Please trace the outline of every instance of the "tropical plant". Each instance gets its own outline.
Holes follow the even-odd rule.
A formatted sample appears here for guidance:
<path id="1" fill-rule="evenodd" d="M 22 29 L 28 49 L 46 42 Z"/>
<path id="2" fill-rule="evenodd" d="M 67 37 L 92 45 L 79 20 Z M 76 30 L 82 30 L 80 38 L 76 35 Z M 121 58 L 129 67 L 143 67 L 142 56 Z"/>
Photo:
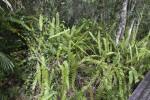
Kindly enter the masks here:
<path id="1" fill-rule="evenodd" d="M 4 82 L 4 79 L 6 75 L 5 75 L 7 71 L 7 73 L 11 73 L 15 70 L 12 69 L 14 69 L 14 65 L 10 59 L 4 54 L 1 52 L 0 53 L 0 99 L 5 100 L 9 99 L 8 98 L 8 96 L 4 94 L 4 90 L 3 89 L 5 86 L 6 82 Z"/>
<path id="2" fill-rule="evenodd" d="M 138 7 L 135 6 L 137 0 L 131 1 L 132 0 L 116 1 L 109 0 L 106 2 L 102 1 L 88 0 L 81 0 L 78 5 L 76 2 L 80 0 L 73 1 L 69 1 L 57 0 L 56 1 L 50 0 L 38 1 L 40 0 L 32 1 L 28 1 L 16 0 L 14 4 L 22 3 L 22 2 L 26 3 L 24 7 L 32 10 L 30 14 L 36 11 L 34 16 L 23 16 L 19 17 L 19 19 L 0 15 L 1 26 L 8 30 L 15 32 L 15 34 L 25 41 L 24 45 L 28 45 L 28 52 L 23 57 L 27 55 L 27 59 L 23 60 L 18 57 L 14 56 L 12 57 L 19 59 L 20 63 L 26 63 L 21 68 L 32 73 L 28 76 L 33 77 L 26 80 L 25 84 L 26 90 L 31 89 L 32 87 L 33 93 L 29 93 L 32 95 L 32 99 L 47 100 L 54 100 L 58 99 L 65 100 L 67 99 L 72 100 L 87 100 L 85 99 L 98 100 L 102 99 L 111 100 L 126 100 L 131 94 L 132 89 L 132 85 L 142 79 L 144 74 L 143 73 L 150 69 L 150 61 L 149 63 L 150 55 L 150 47 L 149 40 L 150 34 L 149 30 L 144 31 L 145 37 L 137 40 L 137 35 L 138 29 L 146 10 L 146 3 L 140 11 L 140 15 L 136 18 L 132 16 L 133 12 L 138 12 Z M 11 62 L 3 53 L 0 53 L 0 68 L 4 70 L 12 69 L 14 65 Z M 120 18 L 115 18 L 117 15 L 121 6 L 117 5 L 122 3 L 123 5 L 121 15 L 122 13 L 121 19 L 126 19 L 121 21 L 120 22 L 119 27 L 116 33 L 117 22 L 113 20 L 117 20 Z M 57 12 L 56 17 L 48 16 L 48 10 L 54 11 L 49 15 L 53 15 L 56 11 L 56 10 L 60 11 L 60 18 Z M 78 16 L 78 14 L 84 10 L 86 5 L 87 12 L 90 6 L 92 10 L 88 12 L 81 13 L 81 16 Z M 93 19 L 85 18 L 80 17 L 82 16 L 86 16 L 87 15 L 94 16 Z M 13 8 L 7 0 L 3 0 L 11 9 Z M 16 29 L 14 25 L 19 24 L 20 29 Z M 15 49 L 16 53 L 10 53 L 13 54 L 19 54 L 18 49 Z M 5 41 L 6 37 L 0 37 L 1 40 Z M 2 94 L 2 88 L 0 95 L 3 100 L 4 96 Z M 19 9 L 15 14 L 17 15 L 21 10 Z M 5 30 L 0 32 L 6 35 L 6 34 Z M 3 82 L 4 81 L 0 81 L 0 86 L 2 86 Z M 25 74 L 21 73 L 20 77 L 22 76 L 26 76 Z M 132 15 L 127 17 L 127 12 Z M 100 11 L 95 15 L 94 11 Z M 115 34 L 117 33 L 117 37 L 115 42 Z M 36 2 L 36 6 L 32 7 L 31 5 L 35 4 Z M 14 92 L 19 88 L 14 88 Z M 76 21 L 77 26 L 73 25 Z M 71 28 L 67 28 L 65 25 L 69 26 Z M 4 49 L 2 50 L 6 52 L 8 50 Z M 2 77 L 2 74 L 4 77 L 4 73 L 0 73 Z M 110 5 L 114 6 L 114 10 Z M 42 12 L 44 14 L 37 15 Z M 61 20 L 65 20 L 62 24 Z M 137 21 L 137 25 L 133 24 Z M 14 71 L 22 71 L 17 69 Z M 40 18 L 34 17 L 35 16 L 39 16 Z M 19 44 L 14 44 L 17 45 L 19 48 Z M 21 65 L 14 63 L 18 66 Z M 28 70 L 32 70 L 33 67 L 33 72 Z M 19 40 L 17 43 L 21 43 Z M 29 7 L 26 5 L 30 4 Z M 81 7 L 84 3 L 85 5 Z M 34 8 L 33 10 L 30 8 Z M 132 10 L 136 9 L 136 11 Z M 111 15 L 115 14 L 115 16 Z M 125 30 L 125 26 L 127 27 Z M 41 5 L 42 7 L 38 6 Z M 75 20 L 79 19 L 78 21 Z"/>
<path id="3" fill-rule="evenodd" d="M 115 42 L 110 35 L 112 31 L 115 26 L 115 24 L 112 25 L 110 32 L 106 33 L 100 33 L 103 32 L 103 28 L 98 25 L 93 26 L 87 30 L 82 30 L 86 23 L 85 23 L 78 28 L 74 26 L 70 29 L 60 29 L 59 19 L 59 15 L 57 13 L 56 17 L 56 21 L 54 17 L 51 22 L 46 18 L 41 15 L 38 21 L 31 25 L 31 31 L 32 37 L 26 39 L 28 42 L 30 53 L 29 57 L 35 64 L 35 69 L 36 71 L 34 77 L 32 89 L 40 92 L 39 99 L 55 99 L 61 98 L 61 100 L 70 99 L 83 99 L 88 98 L 86 94 L 89 93 L 91 98 L 95 99 L 99 99 L 99 98 L 108 100 L 113 98 L 125 100 L 130 96 L 132 83 L 138 82 L 143 76 L 142 74 L 150 67 L 148 62 L 149 58 L 149 35 L 140 41 L 136 41 L 135 38 L 136 35 L 133 30 L 133 36 L 125 38 L 116 46 Z M 95 98 L 92 96 L 95 95 Z"/>
<path id="4" fill-rule="evenodd" d="M 13 70 L 14 65 L 13 64 L 6 55 L 1 52 L 0 53 L 0 69 L 3 70 L 8 71 L 10 68 L 13 72 Z"/>

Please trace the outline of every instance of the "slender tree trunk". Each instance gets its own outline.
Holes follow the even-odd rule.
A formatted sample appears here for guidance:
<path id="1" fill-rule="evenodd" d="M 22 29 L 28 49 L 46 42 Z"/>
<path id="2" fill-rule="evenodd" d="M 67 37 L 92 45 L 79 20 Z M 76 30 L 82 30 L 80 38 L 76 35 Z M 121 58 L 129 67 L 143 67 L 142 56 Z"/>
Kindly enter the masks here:
<path id="1" fill-rule="evenodd" d="M 130 27 L 128 32 L 128 36 L 130 36 L 135 22 L 135 18 L 132 18 L 130 23 Z"/>
<path id="2" fill-rule="evenodd" d="M 130 25 L 128 33 L 128 36 L 130 36 L 135 22 L 135 18 L 136 19 L 133 15 L 132 18 L 130 21 Z M 131 13 L 133 13 L 134 10 L 137 3 L 137 0 L 135 0 L 131 8 L 128 12 L 128 19 L 130 17 Z"/>
<path id="3" fill-rule="evenodd" d="M 117 34 L 116 39 L 116 46 L 118 44 L 120 39 L 122 39 L 125 31 L 126 26 L 127 14 L 127 10 L 128 0 L 124 0 L 121 13 L 121 17 L 120 24 L 119 25 Z"/>

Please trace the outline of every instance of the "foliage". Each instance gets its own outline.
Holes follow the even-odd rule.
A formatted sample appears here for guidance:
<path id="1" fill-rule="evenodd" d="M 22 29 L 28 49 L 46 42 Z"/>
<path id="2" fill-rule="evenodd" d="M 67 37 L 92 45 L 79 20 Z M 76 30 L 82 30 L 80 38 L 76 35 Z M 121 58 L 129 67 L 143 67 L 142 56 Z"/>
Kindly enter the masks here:
<path id="1" fill-rule="evenodd" d="M 85 23 L 78 28 L 74 26 L 70 29 L 61 29 L 59 22 L 59 15 L 57 13 L 56 18 L 52 18 L 52 22 L 40 15 L 39 21 L 32 25 L 31 29 L 32 29 L 31 33 L 32 37 L 27 39 L 30 52 L 29 58 L 35 63 L 35 73 L 32 88 L 40 91 L 39 99 L 55 99 L 61 98 L 61 100 L 70 99 L 83 99 L 87 98 L 86 94 L 90 91 L 91 96 L 96 95 L 89 98 L 100 99 L 98 98 L 105 99 L 112 99 L 110 98 L 120 99 L 124 100 L 128 98 L 131 92 L 131 88 L 132 84 L 138 82 L 143 76 L 142 74 L 149 69 L 149 57 L 150 52 L 148 48 L 149 48 L 149 36 L 150 34 L 140 41 L 135 41 L 135 34 L 133 33 L 132 39 L 126 38 L 116 46 L 115 41 L 111 38 L 110 34 L 113 29 L 114 25 L 112 27 L 109 33 L 100 34 L 103 29 L 99 29 L 100 27 L 99 25 L 93 26 L 93 28 L 83 31 L 83 27 L 87 24 Z M 93 95 L 92 92 L 95 87 L 96 89 Z M 67 96 L 70 92 L 71 94 Z"/>
<path id="2" fill-rule="evenodd" d="M 11 69 L 13 72 L 13 67 L 14 67 L 13 63 L 5 56 L 7 55 L 4 55 L 4 54 L 0 52 L 0 67 L 1 65 L 0 69 L 3 70 L 9 71 L 7 70 Z"/>
<path id="3" fill-rule="evenodd" d="M 133 84 L 140 81 L 144 77 L 144 73 L 150 69 L 150 46 L 149 42 L 150 33 L 148 27 L 149 23 L 148 12 L 148 8 L 144 1 L 138 3 L 134 12 L 137 24 L 134 24 L 131 35 L 127 35 L 130 27 L 129 24 L 133 15 L 129 17 L 126 30 L 126 35 L 118 45 L 115 44 L 116 31 L 119 20 L 118 14 L 121 6 L 117 6 L 123 2 L 120 0 L 114 1 L 110 0 L 106 1 L 88 0 L 71 0 L 67 1 L 61 0 L 44 0 L 42 1 L 38 0 L 32 1 L 15 0 L 15 2 L 3 0 L 8 7 L 3 6 L 0 2 L 0 52 L 4 52 L 6 54 L 0 53 L 0 68 L 6 70 L 6 72 L 1 70 L 0 75 L 0 98 L 5 100 L 8 96 L 17 98 L 15 96 L 21 97 L 21 95 L 29 96 L 33 99 L 46 100 L 54 100 L 58 99 L 65 100 L 84 100 L 88 99 L 95 100 L 113 100 L 126 100 L 131 94 Z M 11 69 L 16 65 L 14 73 L 10 73 L 7 69 Z M 133 1 L 129 1 L 128 9 L 132 8 Z M 141 4 L 145 5 L 145 10 L 137 7 Z M 6 12 L 9 8 L 14 11 L 10 13 Z M 61 14 L 57 13 L 55 17 L 53 17 L 57 11 Z M 18 91 L 21 89 L 27 92 Z M 10 59 L 4 55 L 7 54 Z M 13 83 L 10 87 L 9 83 Z M 12 18 L 8 15 L 14 16 Z M 141 27 L 137 26 L 141 24 Z M 17 87 L 21 85 L 21 88 Z"/>
<path id="4" fill-rule="evenodd" d="M 31 69 L 24 67 L 26 66 L 21 66 L 24 64 L 25 60 L 25 58 L 24 60 L 26 50 L 21 50 L 26 47 L 24 41 L 20 35 L 19 37 L 20 32 L 22 27 L 21 27 L 17 24 L 25 25 L 24 22 L 21 21 L 11 17 L 8 17 L 10 13 L 7 12 L 7 9 L 11 9 L 12 12 L 13 10 L 12 6 L 10 2 L 6 0 L 2 0 L 4 1 L 4 5 L 7 5 L 8 7 L 8 8 L 2 5 L 0 11 L 0 99 L 5 100 L 12 99 L 21 92 L 20 89 L 20 87 L 14 85 L 18 85 L 23 83 L 27 78 L 26 74 L 30 72 L 28 71 Z M 3 2 L 0 2 L 0 4 L 3 4 Z M 29 26 L 25 26 L 23 27 L 27 27 Z"/>

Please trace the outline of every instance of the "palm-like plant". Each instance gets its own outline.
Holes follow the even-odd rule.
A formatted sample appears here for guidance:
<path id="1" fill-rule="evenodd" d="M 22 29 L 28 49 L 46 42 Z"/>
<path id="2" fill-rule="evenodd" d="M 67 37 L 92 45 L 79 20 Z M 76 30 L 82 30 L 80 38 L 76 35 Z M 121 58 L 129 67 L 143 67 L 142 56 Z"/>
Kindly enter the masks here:
<path id="1" fill-rule="evenodd" d="M 14 64 L 12 62 L 4 53 L 0 52 L 0 69 L 3 70 L 7 71 L 7 70 L 11 69 L 13 71 Z"/>
<path id="2" fill-rule="evenodd" d="M 3 89 L 2 88 L 4 84 L 3 84 L 2 80 L 4 79 L 4 75 L 6 74 L 2 73 L 5 71 L 12 70 L 13 73 L 13 69 L 14 65 L 11 61 L 4 53 L 0 52 L 0 75 L 1 73 L 0 80 L 0 84 L 1 82 L 0 89 L 0 99 L 3 100 L 7 100 L 7 95 L 5 95 Z"/>
<path id="3" fill-rule="evenodd" d="M 7 71 L 7 70 L 11 69 L 13 72 L 13 67 L 14 67 L 13 63 L 11 61 L 4 53 L 0 52 L 0 69 L 3 70 Z M 3 1 L 11 10 L 12 12 L 13 9 L 11 5 L 8 0 L 3 0 Z M 1 7 L 0 5 L 0 9 L 4 9 Z M 4 21 L 3 18 L 2 21 Z M 0 15 L 0 17 L 1 17 L 1 16 Z"/>

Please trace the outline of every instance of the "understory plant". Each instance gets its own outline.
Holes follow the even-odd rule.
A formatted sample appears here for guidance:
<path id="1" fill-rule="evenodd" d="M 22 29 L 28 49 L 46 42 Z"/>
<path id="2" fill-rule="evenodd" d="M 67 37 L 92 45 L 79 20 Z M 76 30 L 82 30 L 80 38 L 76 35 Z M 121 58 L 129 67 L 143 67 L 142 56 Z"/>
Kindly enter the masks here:
<path id="1" fill-rule="evenodd" d="M 132 84 L 137 82 L 143 78 L 143 73 L 149 69 L 150 65 L 149 61 L 150 57 L 149 44 L 149 40 L 150 32 L 146 37 L 139 41 L 136 41 L 136 35 L 133 30 L 132 36 L 128 36 L 123 39 L 117 46 L 113 38 L 114 33 L 112 31 L 115 26 L 114 23 L 108 33 L 103 30 L 105 29 L 96 24 L 88 29 L 83 27 L 88 23 L 84 23 L 79 27 L 73 26 L 71 29 L 67 28 L 60 28 L 59 14 L 56 14 L 56 17 L 51 20 L 47 18 L 42 15 L 40 15 L 39 19 L 35 18 L 30 22 L 30 26 L 28 28 L 30 36 L 26 38 L 27 44 L 29 48 L 29 55 L 28 59 L 31 64 L 32 61 L 35 72 L 33 76 L 32 87 L 35 97 L 32 98 L 37 98 L 40 100 L 54 100 L 58 99 L 65 100 L 85 100 L 89 98 L 92 100 L 119 100 L 127 100 L 131 93 Z"/>
<path id="2" fill-rule="evenodd" d="M 92 24 L 91 20 L 84 18 L 80 20 L 77 23 L 83 22 L 83 24 L 78 26 L 71 26 L 75 22 L 75 18 L 80 18 L 77 13 L 80 13 L 79 8 L 84 10 L 83 11 L 82 15 L 86 16 L 85 9 L 84 5 L 86 0 L 84 2 L 80 1 L 81 6 L 78 7 L 76 3 L 78 1 L 73 1 L 66 2 L 62 0 L 55 2 L 46 0 L 42 2 L 38 2 L 38 8 L 31 6 L 37 2 L 35 1 L 32 2 L 28 0 L 26 5 L 31 11 L 26 12 L 35 13 L 40 10 L 35 11 L 30 8 L 40 9 L 41 8 L 40 12 L 44 11 L 44 16 L 41 14 L 38 18 L 31 16 L 24 16 L 19 20 L 15 18 L 8 17 L 7 10 L 5 11 L 3 3 L 1 1 L 0 10 L 1 32 L 0 41 L 1 39 L 0 51 L 9 51 L 9 54 L 14 54 L 13 60 L 17 62 L 14 64 L 20 67 L 15 68 L 11 61 L 6 57 L 6 55 L 0 52 L 0 99 L 7 100 L 9 96 L 13 95 L 18 96 L 17 99 L 26 99 L 22 94 L 18 94 L 19 87 L 8 88 L 8 92 L 5 91 L 6 83 L 11 83 L 7 78 L 5 72 L 10 72 L 10 70 L 20 74 L 14 73 L 20 77 L 24 77 L 25 82 L 26 86 L 26 93 L 32 88 L 32 95 L 31 99 L 46 100 L 116 100 L 127 100 L 133 91 L 132 86 L 134 83 L 138 82 L 143 78 L 145 74 L 150 68 L 150 40 L 149 42 L 150 32 L 142 39 L 136 40 L 137 31 L 142 19 L 143 11 L 148 12 L 148 10 L 144 11 L 145 5 L 139 19 L 136 28 L 133 24 L 133 29 L 130 35 L 127 35 L 121 40 L 116 45 L 115 40 L 116 34 L 114 30 L 116 26 L 115 22 L 112 26 L 108 23 L 113 23 L 113 19 L 118 20 L 117 16 L 119 15 L 118 4 L 122 2 L 116 1 L 108 4 L 102 1 L 98 1 L 92 0 L 92 2 L 88 5 L 98 10 L 91 10 L 93 14 L 98 11 L 98 15 Z M 21 1 L 15 0 L 14 6 L 7 0 L 2 0 L 8 7 L 12 11 L 16 11 L 11 16 L 16 16 L 17 14 L 22 15 L 24 7 L 23 7 L 22 3 L 26 3 L 25 1 Z M 65 23 L 72 28 L 65 27 L 65 24 L 60 22 L 58 13 L 55 18 L 49 19 L 51 17 L 44 17 L 46 16 L 53 15 L 56 9 L 54 8 L 60 9 L 62 19 L 65 19 L 70 22 Z M 23 46 L 28 46 L 28 53 L 26 54 L 20 59 L 18 50 Z M 13 31 L 14 34 L 18 34 L 19 38 L 15 39 L 17 35 L 10 35 L 10 40 L 5 30 L 6 28 L 9 35 Z M 126 6 L 126 8 L 131 8 L 131 10 L 137 7 L 132 5 L 132 1 L 130 1 L 131 5 Z M 141 11 L 136 8 L 133 18 Z M 142 21 L 144 24 L 141 26 L 148 26 L 148 21 Z M 147 32 L 148 28 L 141 28 L 140 31 Z M 110 4 L 114 5 L 113 9 L 108 9 Z M 21 73 L 23 70 L 28 72 L 32 74 L 29 74 Z M 28 75 L 32 77 L 28 80 L 23 76 L 28 76 Z M 72 6 L 68 8 L 64 6 L 68 4 Z M 6 45 L 9 40 L 10 46 Z M 16 8 L 18 4 L 21 9 Z M 96 23 L 97 22 L 103 24 L 103 26 Z M 62 8 L 67 11 L 65 14 Z M 126 33 L 131 30 L 126 29 Z M 26 44 L 23 42 L 20 40 L 25 40 Z M 143 14 L 147 17 L 148 13 Z M 129 10 L 129 16 L 132 11 Z M 120 24 L 124 28 L 124 24 Z M 27 55 L 27 59 L 23 58 Z M 134 1 L 136 5 L 136 0 L 134 0 Z M 67 16 L 62 16 L 67 14 Z M 18 27 L 19 29 L 14 28 Z M 28 15 L 27 13 L 24 15 Z M 101 18 L 97 18 L 98 16 Z M 16 51 L 16 55 L 14 51 Z"/>

